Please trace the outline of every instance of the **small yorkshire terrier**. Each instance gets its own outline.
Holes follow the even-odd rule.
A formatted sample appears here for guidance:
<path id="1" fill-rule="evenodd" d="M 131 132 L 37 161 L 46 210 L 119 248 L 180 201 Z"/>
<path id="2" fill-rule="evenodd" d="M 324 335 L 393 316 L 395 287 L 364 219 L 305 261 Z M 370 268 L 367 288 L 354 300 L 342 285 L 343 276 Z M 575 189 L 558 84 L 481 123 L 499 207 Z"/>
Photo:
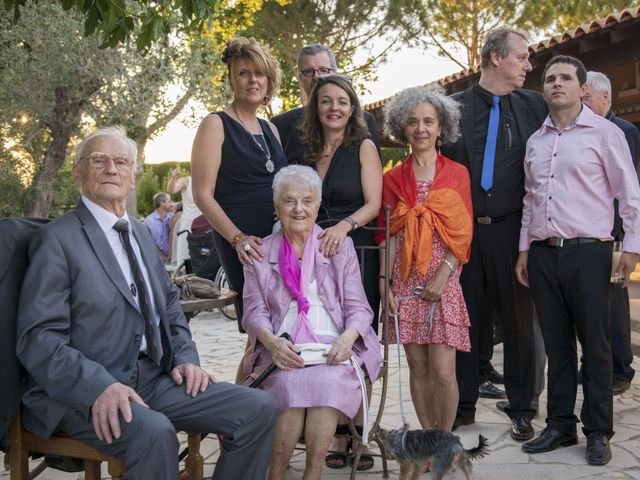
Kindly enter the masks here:
<path id="1" fill-rule="evenodd" d="M 457 466 L 464 474 L 467 480 L 471 480 L 472 466 L 470 459 L 482 458 L 489 452 L 487 439 L 479 434 L 479 442 L 476 447 L 468 450 L 463 447 L 458 436 L 451 433 L 436 429 L 428 430 L 410 430 L 404 428 L 388 431 L 380 428 L 380 437 L 383 441 L 388 459 L 395 459 L 400 465 L 400 480 L 417 480 L 422 472 L 425 464 L 431 461 L 431 469 L 434 479 L 439 480 L 450 471 L 453 472 Z"/>

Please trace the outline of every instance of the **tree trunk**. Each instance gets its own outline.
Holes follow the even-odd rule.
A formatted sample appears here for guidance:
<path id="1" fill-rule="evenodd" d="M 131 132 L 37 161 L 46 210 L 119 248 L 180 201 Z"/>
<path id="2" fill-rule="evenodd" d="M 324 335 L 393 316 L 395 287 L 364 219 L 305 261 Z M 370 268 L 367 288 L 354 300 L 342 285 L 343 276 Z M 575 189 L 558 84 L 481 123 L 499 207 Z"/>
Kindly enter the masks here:
<path id="1" fill-rule="evenodd" d="M 144 153 L 149 136 L 146 133 L 135 138 L 134 139 L 137 146 L 136 173 L 135 171 L 136 180 L 134 188 L 131 189 L 127 197 L 127 203 L 126 208 L 129 215 L 137 219 L 137 183 L 143 172 L 144 162 L 145 157 Z"/>
<path id="2" fill-rule="evenodd" d="M 55 89 L 54 119 L 47 123 L 52 139 L 46 150 L 42 167 L 35 176 L 33 184 L 35 189 L 35 195 L 34 204 L 30 214 L 35 217 L 48 217 L 53 195 L 53 182 L 66 157 L 67 146 L 80 121 L 82 111 L 91 97 L 101 86 L 102 82 L 95 77 L 83 83 L 77 94 L 77 98 L 72 98 L 66 86 L 59 87 Z"/>

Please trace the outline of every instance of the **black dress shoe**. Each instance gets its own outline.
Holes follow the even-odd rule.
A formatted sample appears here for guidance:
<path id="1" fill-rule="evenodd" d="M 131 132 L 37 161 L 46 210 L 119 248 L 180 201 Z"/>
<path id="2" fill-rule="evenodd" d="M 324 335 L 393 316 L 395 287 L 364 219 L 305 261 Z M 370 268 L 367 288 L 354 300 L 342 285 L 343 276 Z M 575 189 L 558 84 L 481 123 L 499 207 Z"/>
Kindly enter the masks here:
<path id="1" fill-rule="evenodd" d="M 497 402 L 496 401 L 496 406 L 497 410 L 501 411 L 501 412 L 506 414 L 506 409 L 511 407 L 510 406 L 510 402 L 507 400 L 501 400 Z M 537 418 L 539 414 L 538 410 L 536 408 L 534 415 Z"/>
<path id="2" fill-rule="evenodd" d="M 590 432 L 587 437 L 587 443 L 586 458 L 589 464 L 598 466 L 607 464 L 611 460 L 612 456 L 608 438 L 607 435 L 601 432 Z"/>
<path id="3" fill-rule="evenodd" d="M 483 398 L 498 399 L 502 399 L 506 398 L 505 392 L 494 386 L 491 381 L 486 381 L 479 386 L 479 397 Z"/>
<path id="4" fill-rule="evenodd" d="M 524 452 L 534 454 L 552 451 L 561 446 L 568 446 L 578 444 L 577 433 L 563 433 L 546 427 L 537 438 L 521 445 Z"/>
<path id="5" fill-rule="evenodd" d="M 519 441 L 524 441 L 529 440 L 534 437 L 534 432 L 533 428 L 531 424 L 531 419 L 526 417 L 518 416 L 512 419 L 512 425 L 510 434 L 512 439 Z"/>
<path id="6" fill-rule="evenodd" d="M 452 431 L 453 431 L 457 430 L 459 426 L 466 425 L 470 425 L 476 422 L 474 418 L 467 418 L 456 416 L 452 427 Z"/>
<path id="7" fill-rule="evenodd" d="M 503 374 L 500 373 L 494 369 L 493 369 L 487 373 L 486 378 L 488 380 L 494 384 L 500 384 L 500 385 L 504 384 L 504 378 Z"/>
<path id="8" fill-rule="evenodd" d="M 630 387 L 630 382 L 625 380 L 617 380 L 613 382 L 612 393 L 614 395 L 620 395 L 627 391 Z"/>

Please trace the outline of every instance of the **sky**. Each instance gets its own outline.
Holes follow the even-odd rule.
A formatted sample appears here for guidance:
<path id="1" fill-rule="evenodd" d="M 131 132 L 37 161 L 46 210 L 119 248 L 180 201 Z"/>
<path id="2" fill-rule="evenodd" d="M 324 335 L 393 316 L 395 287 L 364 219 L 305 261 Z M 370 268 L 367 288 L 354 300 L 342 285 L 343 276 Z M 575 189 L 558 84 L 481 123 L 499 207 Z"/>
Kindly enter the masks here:
<path id="1" fill-rule="evenodd" d="M 399 52 L 394 53 L 386 63 L 380 66 L 377 72 L 378 80 L 367 85 L 369 93 L 360 97 L 361 102 L 365 104 L 387 98 L 405 88 L 426 84 L 462 70 L 459 66 L 448 60 L 438 57 L 434 54 L 421 49 L 411 48 L 406 48 Z M 148 142 L 145 152 L 147 163 L 161 163 L 169 161 L 190 162 L 191 147 L 197 128 L 197 123 L 189 122 L 187 126 L 179 118 L 169 124 L 168 128 L 154 139 Z M 196 107 L 202 116 L 207 114 L 206 110 Z"/>

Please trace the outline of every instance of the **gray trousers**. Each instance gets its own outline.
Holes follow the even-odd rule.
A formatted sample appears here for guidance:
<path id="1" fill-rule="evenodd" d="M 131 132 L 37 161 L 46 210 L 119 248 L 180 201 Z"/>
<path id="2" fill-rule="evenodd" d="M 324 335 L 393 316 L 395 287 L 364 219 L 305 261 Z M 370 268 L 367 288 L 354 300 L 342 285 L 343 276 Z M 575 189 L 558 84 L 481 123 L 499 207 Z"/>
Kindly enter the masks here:
<path id="1" fill-rule="evenodd" d="M 205 433 L 216 433 L 223 436 L 223 446 L 212 479 L 245 479 L 265 480 L 278 412 L 274 402 L 270 396 L 262 391 L 226 383 L 210 383 L 205 392 L 201 392 L 194 398 L 186 394 L 184 385 L 177 386 L 170 377 L 146 358 L 137 361 L 137 371 L 133 373 L 131 385 L 150 408 L 131 403 L 133 419 L 129 424 L 121 418 L 122 437 L 109 444 L 97 438 L 92 423 L 72 413 L 65 416 L 59 426 L 60 431 L 87 444 L 108 455 L 116 456 L 126 465 L 125 480 L 141 479 L 166 480 L 177 480 L 179 473 L 177 430 Z"/>

